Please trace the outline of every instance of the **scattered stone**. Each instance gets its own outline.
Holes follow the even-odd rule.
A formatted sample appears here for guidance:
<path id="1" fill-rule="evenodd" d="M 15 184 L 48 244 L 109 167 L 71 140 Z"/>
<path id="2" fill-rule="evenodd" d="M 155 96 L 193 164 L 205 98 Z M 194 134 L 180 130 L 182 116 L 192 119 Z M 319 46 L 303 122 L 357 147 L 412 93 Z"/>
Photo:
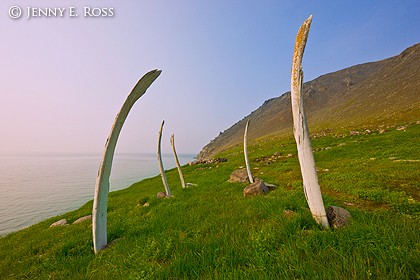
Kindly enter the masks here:
<path id="1" fill-rule="evenodd" d="M 203 164 L 220 163 L 229 161 L 225 158 L 222 158 L 218 157 L 220 158 L 204 159 L 198 159 L 194 161 L 190 162 L 189 163 L 190 166 L 194 165 Z"/>
<path id="2" fill-rule="evenodd" d="M 326 147 L 325 150 L 329 150 L 333 148 L 331 147 Z"/>
<path id="3" fill-rule="evenodd" d="M 356 204 L 349 202 L 344 202 L 345 205 L 349 206 L 353 206 Z"/>
<path id="4" fill-rule="evenodd" d="M 255 179 L 257 180 L 253 183 L 244 188 L 243 192 L 244 196 L 244 197 L 257 195 L 261 194 L 265 194 L 269 192 L 270 190 L 265 184 L 262 180 Z"/>
<path id="5" fill-rule="evenodd" d="M 293 156 L 290 152 L 287 156 L 288 157 L 292 157 Z"/>
<path id="6" fill-rule="evenodd" d="M 382 134 L 386 131 L 384 129 L 378 129 L 379 134 Z"/>
<path id="7" fill-rule="evenodd" d="M 89 215 L 82 217 L 73 222 L 73 224 L 77 224 L 82 222 L 85 221 L 90 220 L 92 219 L 92 215 Z"/>
<path id="8" fill-rule="evenodd" d="M 213 159 L 212 162 L 209 163 L 212 163 L 214 162 L 219 163 L 225 162 L 229 161 L 225 158 L 215 158 L 217 159 Z"/>
<path id="9" fill-rule="evenodd" d="M 143 207 L 149 207 L 150 205 L 147 201 L 144 205 L 143 203 Z"/>
<path id="10" fill-rule="evenodd" d="M 326 212 L 327 218 L 331 227 L 336 228 L 340 228 L 345 226 L 349 224 L 351 220 L 352 217 L 350 213 L 345 209 L 340 207 L 334 206 L 329 206 L 326 210 Z"/>
<path id="11" fill-rule="evenodd" d="M 67 221 L 66 219 L 62 219 L 58 221 L 51 224 L 50 227 L 54 227 L 67 225 Z"/>
<path id="12" fill-rule="evenodd" d="M 291 210 L 284 210 L 283 213 L 286 217 L 291 217 L 295 215 L 295 212 Z"/>
<path id="13" fill-rule="evenodd" d="M 405 131 L 406 130 L 406 126 L 400 126 L 395 129 L 398 131 Z"/>
<path id="14" fill-rule="evenodd" d="M 350 131 L 350 135 L 353 135 L 351 136 L 355 135 L 359 135 L 361 133 L 357 131 Z"/>
<path id="15" fill-rule="evenodd" d="M 331 170 L 327 169 L 324 169 L 316 167 L 316 171 L 319 172 L 328 172 Z"/>
<path id="16" fill-rule="evenodd" d="M 230 177 L 228 181 L 229 182 L 239 182 L 243 183 L 248 182 L 248 175 L 246 169 L 236 169 L 238 170 L 234 170 L 230 175 Z"/>
<path id="17" fill-rule="evenodd" d="M 157 194 L 157 198 L 165 198 L 166 197 L 166 193 L 164 192 L 158 192 Z"/>
<path id="18" fill-rule="evenodd" d="M 393 162 L 420 162 L 420 160 L 413 160 L 409 159 L 405 160 L 402 159 L 398 160 L 393 160 Z"/>

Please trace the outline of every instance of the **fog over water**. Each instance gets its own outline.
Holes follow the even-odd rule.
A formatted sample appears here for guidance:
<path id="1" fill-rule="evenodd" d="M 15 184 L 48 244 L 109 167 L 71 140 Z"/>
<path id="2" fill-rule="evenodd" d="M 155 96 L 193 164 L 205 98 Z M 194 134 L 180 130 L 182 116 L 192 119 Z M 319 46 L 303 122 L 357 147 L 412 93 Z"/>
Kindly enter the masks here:
<path id="1" fill-rule="evenodd" d="M 6 155 L 0 156 L 0 236 L 21 229 L 48 218 L 76 209 L 93 198 L 96 177 L 101 158 L 100 154 L 39 154 L 37 155 Z M 159 173 L 155 154 L 115 154 L 110 182 L 110 190 L 114 191 L 128 187 L 134 183 Z M 168 154 L 163 155 L 165 169 L 175 168 L 175 162 L 172 155 Z M 180 164 L 185 164 L 193 159 L 193 155 L 179 155 Z"/>

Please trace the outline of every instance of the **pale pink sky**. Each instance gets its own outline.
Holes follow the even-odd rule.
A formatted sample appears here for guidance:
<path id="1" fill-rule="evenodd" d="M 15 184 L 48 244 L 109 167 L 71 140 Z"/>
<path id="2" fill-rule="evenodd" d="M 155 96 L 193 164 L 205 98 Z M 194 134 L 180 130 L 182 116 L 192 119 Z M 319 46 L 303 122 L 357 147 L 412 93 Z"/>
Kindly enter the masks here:
<path id="1" fill-rule="evenodd" d="M 117 152 L 155 152 L 158 129 L 163 118 L 166 122 L 163 138 L 163 151 L 170 151 L 169 136 L 175 132 L 178 153 L 198 153 L 202 147 L 224 130 L 260 106 L 266 99 L 278 96 L 289 90 L 291 57 L 295 35 L 301 23 L 312 13 L 314 18 L 303 64 L 306 81 L 349 66 L 390 57 L 420 41 L 420 1 L 339 1 L 324 1 L 320 4 L 315 1 L 118 1 L 45 1 L 1 0 L 0 7 L 1 42 L 0 47 L 0 153 L 67 152 L 101 152 L 115 116 L 127 95 L 141 76 L 152 69 L 163 69 L 162 73 L 149 90 L 133 107 L 120 136 Z M 67 8 L 75 6 L 80 15 L 76 19 L 69 16 L 27 19 L 27 8 Z M 86 6 L 113 8 L 114 16 L 107 18 L 89 18 L 82 15 Z M 21 6 L 23 14 L 21 19 L 11 19 L 7 13 L 12 6 Z"/>

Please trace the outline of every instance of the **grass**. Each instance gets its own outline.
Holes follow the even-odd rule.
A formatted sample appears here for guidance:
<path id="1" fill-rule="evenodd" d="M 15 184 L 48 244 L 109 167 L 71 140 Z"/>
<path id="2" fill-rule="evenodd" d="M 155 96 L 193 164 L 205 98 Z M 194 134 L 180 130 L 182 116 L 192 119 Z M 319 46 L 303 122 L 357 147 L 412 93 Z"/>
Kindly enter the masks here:
<path id="1" fill-rule="evenodd" d="M 227 182 L 230 172 L 244 165 L 241 147 L 234 147 L 220 155 L 227 158 L 229 162 L 182 167 L 186 181 L 199 185 L 182 190 L 176 169 L 168 171 L 167 176 L 174 197 L 169 199 L 157 199 L 155 194 L 163 189 L 160 177 L 146 179 L 121 191 L 110 193 L 108 212 L 108 236 L 112 245 L 94 256 L 90 222 L 49 229 L 51 222 L 64 218 L 71 222 L 91 212 L 92 201 L 79 209 L 47 220 L 0 239 L 0 279 L 244 279 L 420 279 L 420 220 L 419 185 L 420 177 L 418 141 L 420 133 L 420 125 L 412 124 L 403 131 L 392 130 L 382 134 L 377 133 L 338 137 L 328 136 L 314 139 L 313 144 L 325 206 L 334 205 L 346 208 L 353 216 L 353 224 L 338 230 L 324 230 L 313 221 L 305 201 L 294 139 L 277 136 L 262 138 L 249 146 L 249 155 L 254 174 L 267 182 L 275 184 L 279 187 L 265 196 L 243 198 L 242 191 L 246 184 Z M 293 210 L 290 216 L 283 210 Z"/>

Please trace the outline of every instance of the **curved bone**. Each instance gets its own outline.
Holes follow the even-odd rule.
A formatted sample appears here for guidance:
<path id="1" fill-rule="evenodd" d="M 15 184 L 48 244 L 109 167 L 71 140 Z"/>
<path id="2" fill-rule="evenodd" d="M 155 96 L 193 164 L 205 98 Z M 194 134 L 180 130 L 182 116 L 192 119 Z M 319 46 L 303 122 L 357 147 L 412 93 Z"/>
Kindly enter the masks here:
<path id="1" fill-rule="evenodd" d="M 172 134 L 170 140 L 174 156 L 175 161 L 177 166 L 178 171 L 181 182 L 182 188 L 184 188 L 186 187 L 183 175 L 181 168 L 176 151 L 175 146 L 174 134 Z"/>
<path id="2" fill-rule="evenodd" d="M 312 15 L 301 26 L 297 34 L 294 49 L 292 70 L 291 77 L 291 98 L 294 129 L 294 135 L 297 145 L 299 161 L 302 175 L 305 194 L 308 204 L 314 219 L 324 227 L 329 228 L 320 188 L 318 181 L 315 165 L 306 118 L 304 111 L 303 98 L 301 90 L 303 83 L 302 59 L 312 20 Z"/>
<path id="3" fill-rule="evenodd" d="M 100 250 L 104 249 L 107 244 L 107 208 L 109 188 L 109 181 L 114 153 L 116 145 L 120 132 L 129 112 L 136 101 L 141 97 L 160 74 L 162 70 L 153 70 L 144 75 L 138 82 L 127 97 L 115 119 L 108 138 L 106 142 L 96 181 L 92 215 L 92 226 L 94 249 L 95 254 Z"/>
<path id="4" fill-rule="evenodd" d="M 254 183 L 254 180 L 252 175 L 250 166 L 248 157 L 247 144 L 247 137 L 248 127 L 250 120 L 248 120 L 245 127 L 244 136 L 244 154 L 246 166 L 248 176 L 250 183 Z"/>
<path id="5" fill-rule="evenodd" d="M 163 120 L 161 125 L 160 130 L 158 134 L 158 162 L 161 176 L 164 187 L 165 187 L 166 197 L 171 197 L 171 193 L 170 190 L 166 177 L 163 165 L 161 154 L 161 140 L 162 132 L 164 124 L 165 121 Z"/>

